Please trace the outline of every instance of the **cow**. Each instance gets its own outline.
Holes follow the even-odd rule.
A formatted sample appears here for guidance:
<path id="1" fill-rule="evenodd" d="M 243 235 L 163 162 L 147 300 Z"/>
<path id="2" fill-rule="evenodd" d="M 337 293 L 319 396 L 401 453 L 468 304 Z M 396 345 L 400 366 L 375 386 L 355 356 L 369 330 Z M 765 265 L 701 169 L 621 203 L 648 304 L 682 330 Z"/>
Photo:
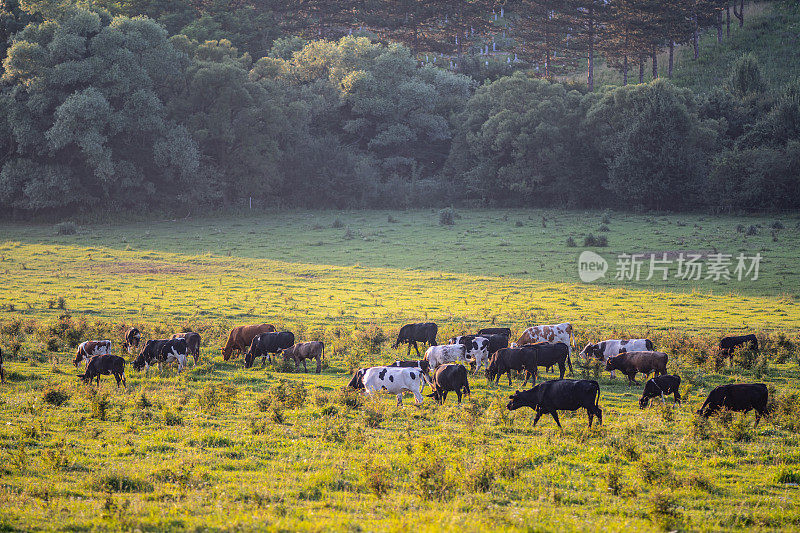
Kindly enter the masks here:
<path id="1" fill-rule="evenodd" d="M 606 370 L 612 371 L 618 370 L 629 378 L 629 385 L 638 384 L 635 379 L 637 373 L 643 373 L 646 375 L 653 373 L 658 376 L 667 374 L 667 368 L 668 356 L 665 352 L 649 351 L 633 351 L 622 353 L 608 359 L 606 363 Z"/>
<path id="2" fill-rule="evenodd" d="M 440 365 L 448 363 L 463 362 L 468 363 L 466 355 L 466 346 L 459 344 L 443 345 L 432 346 L 427 349 L 425 353 L 424 358 L 430 365 L 431 370 L 435 371 Z"/>
<path id="3" fill-rule="evenodd" d="M 405 361 L 399 360 L 384 366 L 395 367 L 419 368 L 422 373 L 425 374 L 426 378 L 421 385 L 420 391 L 424 390 L 426 382 L 429 382 L 430 368 L 429 362 L 424 359 L 419 360 L 409 360 Z"/>
<path id="4" fill-rule="evenodd" d="M 465 358 L 470 361 L 471 368 L 475 372 L 488 363 L 489 354 L 493 353 L 490 348 L 490 341 L 487 337 L 479 336 L 466 335 L 451 338 L 448 344 L 455 345 L 462 345 L 466 348 Z M 497 337 L 503 337 L 498 335 Z"/>
<path id="5" fill-rule="evenodd" d="M 3 365 L 3 357 L 2 348 L 0 348 L 0 383 L 5 383 L 5 373 Z"/>
<path id="6" fill-rule="evenodd" d="M 488 382 L 494 381 L 498 383 L 500 378 L 504 373 L 508 375 L 509 387 L 512 383 L 511 370 L 515 370 L 521 372 L 525 372 L 526 378 L 523 386 L 526 384 L 536 370 L 537 364 L 537 350 L 532 346 L 526 346 L 517 348 L 504 348 L 499 350 L 490 356 L 489 363 L 486 374 Z"/>
<path id="7" fill-rule="evenodd" d="M 489 355 L 494 354 L 498 349 L 509 347 L 508 337 L 498 334 L 488 334 L 486 335 L 466 335 L 453 337 L 449 340 L 449 344 L 463 344 L 467 346 L 468 342 L 481 337 L 488 340 L 487 350 Z"/>
<path id="8" fill-rule="evenodd" d="M 194 361 L 195 366 L 199 363 L 200 353 L 201 336 L 195 332 L 184 332 L 171 335 L 171 339 L 184 338 L 186 341 L 188 354 L 192 356 Z"/>
<path id="9" fill-rule="evenodd" d="M 128 329 L 125 335 L 124 347 L 128 353 L 132 353 L 132 350 L 139 347 L 140 342 L 141 338 L 141 333 L 139 329 L 135 327 L 131 327 L 133 328 Z"/>
<path id="10" fill-rule="evenodd" d="M 363 389 L 369 394 L 378 391 L 386 391 L 397 396 L 397 405 L 401 407 L 403 392 L 407 390 L 413 393 L 417 404 L 422 403 L 423 399 L 421 392 L 422 385 L 427 379 L 420 369 L 415 367 L 396 367 L 378 366 L 359 369 L 353 376 L 347 386 L 357 389 Z"/>
<path id="11" fill-rule="evenodd" d="M 731 384 L 718 386 L 710 392 L 702 407 L 697 411 L 698 415 L 707 418 L 723 408 L 733 411 L 740 412 L 756 411 L 755 427 L 757 427 L 761 417 L 767 414 L 768 393 L 767 385 L 760 383 L 752 384 Z"/>
<path id="12" fill-rule="evenodd" d="M 681 398 L 679 390 L 681 381 L 680 375 L 663 375 L 651 378 L 646 383 L 641 397 L 639 401 L 639 405 L 641 409 L 646 408 L 650 402 L 650 399 L 660 397 L 665 404 L 665 395 L 674 394 L 674 400 L 676 404 L 680 404 Z"/>
<path id="13" fill-rule="evenodd" d="M 314 341 L 310 342 L 298 343 L 289 348 L 284 349 L 282 353 L 285 361 L 288 361 L 290 357 L 294 360 L 295 366 L 295 370 L 299 370 L 299 364 L 302 360 L 304 367 L 304 371 L 308 373 L 306 362 L 307 359 L 316 359 L 317 363 L 316 373 L 319 374 L 321 371 L 321 358 L 324 358 L 324 343 L 320 341 Z"/>
<path id="14" fill-rule="evenodd" d="M 653 343 L 648 339 L 633 339 L 625 340 L 611 339 L 602 341 L 596 344 L 588 343 L 580 353 L 579 355 L 584 358 L 591 356 L 595 357 L 604 363 L 611 357 L 630 351 L 653 351 Z M 611 379 L 615 378 L 615 372 L 611 371 Z"/>
<path id="15" fill-rule="evenodd" d="M 437 346 L 436 338 L 438 333 L 438 327 L 435 323 L 430 322 L 426 323 L 422 323 L 406 324 L 401 328 L 396 341 L 392 346 L 393 350 L 403 343 L 408 343 L 407 357 L 410 353 L 412 344 L 415 349 L 419 358 L 420 354 L 417 343 L 418 342 L 426 343 L 430 346 Z"/>
<path id="16" fill-rule="evenodd" d="M 542 341 L 550 343 L 556 343 L 561 342 L 570 347 L 570 356 L 571 354 L 571 347 L 574 343 L 573 330 L 571 323 L 562 323 L 554 325 L 540 325 L 527 328 L 516 342 L 517 346 L 522 346 L 526 344 L 532 344 Z"/>
<path id="17" fill-rule="evenodd" d="M 507 339 L 511 337 L 511 328 L 492 327 L 487 328 L 483 328 L 478 331 L 477 335 L 481 336 L 494 335 L 494 334 L 499 335 L 504 335 Z"/>
<path id="18" fill-rule="evenodd" d="M 74 359 L 73 363 L 76 368 L 81 361 L 85 361 L 87 364 L 90 359 L 98 355 L 106 355 L 111 353 L 111 340 L 101 340 L 99 341 L 85 341 L 78 346 L 75 359 Z"/>
<path id="19" fill-rule="evenodd" d="M 283 350 L 292 347 L 295 343 L 295 337 L 293 333 L 289 331 L 283 331 L 281 332 L 272 332 L 262 333 L 252 339 L 250 346 L 246 353 L 245 360 L 245 368 L 252 368 L 254 361 L 257 357 L 262 357 L 262 367 L 266 362 L 268 358 L 271 364 L 272 358 L 272 354 L 277 354 Z"/>
<path id="20" fill-rule="evenodd" d="M 234 351 L 245 352 L 251 344 L 252 340 L 258 335 L 262 333 L 275 332 L 276 330 L 274 326 L 270 324 L 261 324 L 257 325 L 247 325 L 234 327 L 229 333 L 228 339 L 225 345 L 222 349 L 222 354 L 225 361 L 230 359 Z"/>
<path id="21" fill-rule="evenodd" d="M 181 372 L 186 365 L 188 351 L 186 339 L 182 338 L 175 339 L 170 339 L 148 340 L 143 348 L 137 357 L 132 363 L 133 368 L 138 371 L 145 369 L 146 373 L 149 372 L 149 367 L 157 362 L 160 372 L 166 363 L 178 362 L 178 371 Z"/>
<path id="22" fill-rule="evenodd" d="M 107 354 L 92 357 L 87 364 L 85 373 L 77 376 L 86 383 L 90 384 L 95 377 L 99 388 L 100 376 L 105 375 L 114 374 L 118 388 L 121 382 L 127 389 L 125 373 L 124 374 L 125 365 L 125 361 L 121 356 Z"/>
<path id="23" fill-rule="evenodd" d="M 507 409 L 512 410 L 527 406 L 535 410 L 536 414 L 533 424 L 534 427 L 543 414 L 551 414 L 559 428 L 563 430 L 558 417 L 557 411 L 562 410 L 575 411 L 580 408 L 586 408 L 588 415 L 590 429 L 594 416 L 597 416 L 598 424 L 602 424 L 602 412 L 599 406 L 600 391 L 598 382 L 593 380 L 578 380 L 566 379 L 546 381 L 526 391 L 518 391 L 509 397 L 511 401 L 507 405 Z"/>
<path id="24" fill-rule="evenodd" d="M 560 372 L 560 379 L 564 378 L 566 367 L 568 364 L 571 375 L 575 374 L 571 363 L 571 359 L 569 353 L 569 346 L 564 343 L 549 343 L 542 342 L 534 344 L 529 344 L 522 347 L 534 350 L 536 354 L 535 363 L 536 366 L 532 369 L 534 384 L 538 377 L 538 367 L 552 368 L 553 366 L 558 365 Z"/>
<path id="25" fill-rule="evenodd" d="M 455 391 L 457 395 L 459 405 L 462 399 L 462 393 L 470 396 L 470 392 L 466 368 L 459 364 L 448 364 L 440 366 L 435 372 L 432 382 L 433 393 L 427 395 L 443 406 L 449 391 Z"/>
<path id="26" fill-rule="evenodd" d="M 759 351 L 759 346 L 757 337 L 753 334 L 747 334 L 749 335 L 735 336 L 728 336 L 720 340 L 719 347 L 722 354 L 726 357 L 731 357 L 735 348 L 747 344 L 750 350 L 757 352 Z"/>

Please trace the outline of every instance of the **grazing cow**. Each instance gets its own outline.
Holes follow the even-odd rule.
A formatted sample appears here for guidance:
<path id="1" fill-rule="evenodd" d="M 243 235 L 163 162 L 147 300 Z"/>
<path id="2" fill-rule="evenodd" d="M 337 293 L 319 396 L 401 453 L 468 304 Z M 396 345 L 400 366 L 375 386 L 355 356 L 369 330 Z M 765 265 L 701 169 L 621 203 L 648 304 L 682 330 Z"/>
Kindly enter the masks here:
<path id="1" fill-rule="evenodd" d="M 633 339 L 625 340 L 611 339 L 602 341 L 596 344 L 588 343 L 579 355 L 585 358 L 591 356 L 595 357 L 604 363 L 611 357 L 630 351 L 653 351 L 653 343 L 648 339 Z M 615 378 L 615 372 L 611 371 L 611 379 Z"/>
<path id="2" fill-rule="evenodd" d="M 100 376 L 105 375 L 114 374 L 118 388 L 121 382 L 126 388 L 126 379 L 124 371 L 125 367 L 125 360 L 121 357 L 116 355 L 106 354 L 92 357 L 87 364 L 85 373 L 77 376 L 87 383 L 91 383 L 94 378 L 96 378 L 98 387 L 100 382 Z"/>
<path id="3" fill-rule="evenodd" d="M 256 357 L 262 357 L 262 367 L 266 362 L 268 358 L 271 364 L 271 356 L 291 347 L 295 344 L 295 337 L 293 333 L 289 331 L 275 332 L 262 333 L 253 338 L 245 357 L 245 368 L 251 368 Z"/>
<path id="4" fill-rule="evenodd" d="M 534 350 L 536 354 L 535 363 L 536 366 L 532 369 L 534 384 L 538 377 L 538 367 L 552 368 L 553 366 L 558 365 L 560 372 L 560 379 L 564 378 L 566 367 L 568 364 L 571 375 L 575 375 L 571 362 L 569 351 L 569 346 L 564 343 L 557 343 L 553 344 L 542 342 L 534 344 L 529 344 L 522 347 Z"/>
<path id="5" fill-rule="evenodd" d="M 125 334 L 125 339 L 124 346 L 128 353 L 132 353 L 132 350 L 139 347 L 140 342 L 141 338 L 141 333 L 139 329 L 135 327 L 131 327 Z"/>
<path id="6" fill-rule="evenodd" d="M 517 348 L 504 348 L 499 350 L 490 356 L 489 363 L 486 374 L 489 383 L 493 381 L 499 383 L 500 377 L 505 373 L 508 377 L 510 387 L 512 383 L 511 370 L 515 370 L 521 372 L 525 371 L 526 377 L 523 387 L 531 379 L 532 373 L 536 371 L 537 364 L 536 360 L 537 356 L 537 349 L 533 346 L 525 346 Z"/>
<path id="7" fill-rule="evenodd" d="M 100 341 L 85 341 L 78 346 L 76 356 L 73 362 L 76 368 L 81 361 L 85 361 L 88 362 L 92 358 L 98 355 L 108 355 L 111 351 L 111 341 L 107 340 L 102 340 Z"/>
<path id="8" fill-rule="evenodd" d="M 562 323 L 554 325 L 545 325 L 533 326 L 526 329 L 517 341 L 518 346 L 540 342 L 556 343 L 561 342 L 569 346 L 571 355 L 571 347 L 574 343 L 573 336 L 573 329 L 571 323 Z"/>
<path id="9" fill-rule="evenodd" d="M 485 335 L 468 335 L 452 337 L 449 341 L 450 344 L 461 344 L 468 345 L 468 341 L 469 341 L 479 338 L 486 338 L 488 342 L 487 350 L 489 355 L 494 354 L 498 349 L 509 347 L 508 337 L 500 334 L 487 334 Z"/>
<path id="10" fill-rule="evenodd" d="M 466 346 L 459 344 L 448 345 L 432 346 L 427 349 L 425 353 L 424 358 L 430 365 L 431 370 L 436 370 L 441 364 L 460 362 L 468 363 L 466 355 Z"/>
<path id="11" fill-rule="evenodd" d="M 181 372 L 186 365 L 186 360 L 188 355 L 188 351 L 186 339 L 182 338 L 170 339 L 148 340 L 142 350 L 137 357 L 132 363 L 133 368 L 138 371 L 145 369 L 146 373 L 149 372 L 149 367 L 157 362 L 160 372 L 164 363 L 168 364 L 174 362 L 178 362 L 178 371 Z"/>
<path id="12" fill-rule="evenodd" d="M 424 390 L 424 388 L 430 374 L 430 366 L 429 362 L 424 359 L 417 360 L 401 361 L 399 360 L 385 366 L 394 367 L 419 368 L 422 373 L 425 374 L 426 378 L 421 385 L 420 391 Z"/>
<path id="13" fill-rule="evenodd" d="M 510 410 L 514 410 L 524 406 L 527 406 L 535 410 L 536 414 L 533 425 L 535 425 L 543 414 L 551 414 L 560 429 L 563 429 L 560 423 L 557 412 L 559 410 L 575 411 L 580 408 L 586 408 L 588 415 L 590 428 L 595 415 L 598 419 L 598 423 L 602 424 L 602 412 L 599 406 L 599 399 L 600 391 L 598 382 L 593 380 L 574 380 L 568 379 L 546 381 L 526 391 L 517 391 L 514 395 L 508 396 L 511 400 L 506 407 Z"/>
<path id="14" fill-rule="evenodd" d="M 397 405 L 402 406 L 402 396 L 404 391 L 410 391 L 414 396 L 417 404 L 422 403 L 423 399 L 421 392 L 421 387 L 426 378 L 418 367 L 395 367 L 377 366 L 379 367 L 364 368 L 360 369 L 355 373 L 348 386 L 357 389 L 363 389 L 370 394 L 377 391 L 386 391 L 397 396 Z"/>
<path id="15" fill-rule="evenodd" d="M 247 325 L 234 327 L 230 332 L 225 347 L 222 348 L 223 359 L 226 361 L 230 359 L 234 351 L 245 352 L 251 344 L 253 339 L 261 333 L 273 332 L 277 331 L 272 324 L 260 324 L 258 325 Z"/>
<path id="16" fill-rule="evenodd" d="M 0 383 L 5 383 L 5 373 L 3 365 L 3 355 L 1 347 L 0 350 Z"/>
<path id="17" fill-rule="evenodd" d="M 319 341 L 312 342 L 298 343 L 289 348 L 283 350 L 283 355 L 285 362 L 291 357 L 295 363 L 295 370 L 299 370 L 299 364 L 302 360 L 304 367 L 304 371 L 307 372 L 306 359 L 316 359 L 317 363 L 316 373 L 321 373 L 321 358 L 324 358 L 324 343 Z"/>
<path id="18" fill-rule="evenodd" d="M 668 356 L 665 352 L 649 351 L 633 351 L 622 353 L 608 359 L 606 363 L 606 370 L 612 371 L 618 370 L 629 378 L 629 385 L 638 384 L 635 379 L 637 373 L 643 373 L 647 375 L 654 372 L 657 375 L 667 375 L 667 368 Z"/>
<path id="19" fill-rule="evenodd" d="M 639 401 L 640 408 L 645 409 L 648 405 L 651 398 L 660 397 L 665 404 L 665 395 L 674 394 L 674 399 L 676 404 L 680 404 L 681 398 L 679 391 L 681 380 L 680 376 L 676 375 L 662 375 L 649 379 L 646 383 L 641 397 Z"/>
<path id="20" fill-rule="evenodd" d="M 408 348 L 407 357 L 410 353 L 412 344 L 415 349 L 419 358 L 420 354 L 418 347 L 417 342 L 427 343 L 430 347 L 437 345 L 436 337 L 438 333 L 438 327 L 435 323 L 430 322 L 426 323 L 417 323 L 404 325 L 400 330 L 396 341 L 392 346 L 394 349 L 402 343 L 408 343 Z"/>
<path id="21" fill-rule="evenodd" d="M 171 335 L 171 339 L 184 338 L 186 341 L 188 354 L 192 355 L 195 367 L 198 364 L 200 355 L 201 336 L 195 332 L 184 332 Z"/>
<path id="22" fill-rule="evenodd" d="M 427 395 L 443 406 L 449 391 L 455 391 L 457 395 L 459 405 L 462 399 L 462 393 L 470 396 L 470 392 L 466 368 L 459 364 L 447 364 L 439 367 L 434 374 L 432 385 L 433 393 Z"/>
<path id="23" fill-rule="evenodd" d="M 510 338 L 511 334 L 511 328 L 491 327 L 488 328 L 484 328 L 479 330 L 477 334 L 480 336 L 495 335 L 493 334 L 499 335 L 503 335 L 507 338 Z"/>
<path id="24" fill-rule="evenodd" d="M 768 391 L 766 385 L 761 383 L 753 384 L 731 384 L 719 386 L 712 390 L 697 414 L 707 418 L 723 408 L 733 411 L 742 412 L 747 412 L 754 409 L 756 413 L 755 427 L 757 427 L 761 417 L 767 414 Z"/>
<path id="25" fill-rule="evenodd" d="M 450 339 L 449 343 L 452 345 L 463 345 L 466 349 L 465 358 L 470 361 L 470 365 L 474 372 L 487 364 L 489 356 L 494 351 L 491 351 L 491 343 L 489 338 L 482 336 L 477 336 L 467 335 L 465 336 L 458 336 Z M 498 334 L 493 337 L 504 338 Z"/>
<path id="26" fill-rule="evenodd" d="M 752 351 L 758 352 L 759 346 L 757 337 L 753 334 L 747 334 L 749 335 L 723 337 L 720 342 L 719 346 L 722 354 L 727 357 L 732 356 L 734 349 L 739 346 L 747 344 Z"/>

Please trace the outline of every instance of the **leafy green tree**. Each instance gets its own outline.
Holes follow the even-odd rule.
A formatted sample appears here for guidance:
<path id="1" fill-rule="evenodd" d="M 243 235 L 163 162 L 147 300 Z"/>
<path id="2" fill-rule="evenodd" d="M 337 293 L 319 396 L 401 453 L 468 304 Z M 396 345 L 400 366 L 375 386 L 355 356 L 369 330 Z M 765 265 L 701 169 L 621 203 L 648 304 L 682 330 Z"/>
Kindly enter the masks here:
<path id="1" fill-rule="evenodd" d="M 690 91 L 678 89 L 665 80 L 657 80 L 648 84 L 618 88 L 603 95 L 590 109 L 586 118 L 587 129 L 606 164 L 608 174 L 607 187 L 618 198 L 624 198 L 627 205 L 638 205 L 644 208 L 671 209 L 683 208 L 699 202 L 702 181 L 708 168 L 708 161 L 716 146 L 716 129 L 700 121 L 695 108 L 694 98 Z"/>
<path id="2" fill-rule="evenodd" d="M 563 85 L 528 77 L 521 72 L 478 88 L 458 118 L 461 127 L 454 141 L 448 164 L 448 174 L 464 181 L 468 196 L 489 201 L 511 201 L 528 205 L 588 205 L 592 199 L 596 200 L 602 178 L 595 170 L 601 166 L 594 158 L 592 146 L 581 133 L 581 122 L 593 97 L 567 90 Z"/>
<path id="3" fill-rule="evenodd" d="M 78 203 L 132 206 L 144 199 L 155 200 L 170 197 L 176 202 L 191 202 L 203 198 L 208 189 L 199 176 L 197 148 L 186 129 L 169 119 L 163 103 L 170 93 L 170 86 L 180 75 L 181 57 L 169 43 L 164 29 L 149 19 L 110 18 L 107 14 L 75 9 L 67 12 L 58 20 L 29 25 L 17 34 L 5 60 L 4 89 L 1 101 L 8 150 L 4 152 L 0 174 L 0 203 L 24 210 L 69 206 Z"/>

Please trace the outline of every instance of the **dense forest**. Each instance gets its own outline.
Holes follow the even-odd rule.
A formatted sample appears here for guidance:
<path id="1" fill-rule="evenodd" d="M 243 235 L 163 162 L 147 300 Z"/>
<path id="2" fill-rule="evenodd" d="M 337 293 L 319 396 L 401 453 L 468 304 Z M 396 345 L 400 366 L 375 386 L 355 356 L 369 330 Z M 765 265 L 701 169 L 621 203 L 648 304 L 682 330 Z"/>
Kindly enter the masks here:
<path id="1" fill-rule="evenodd" d="M 90 4 L 56 0 L 5 0 L 0 18 L 3 62 L 0 96 L 0 216 L 7 218 L 62 217 L 74 213 L 170 209 L 175 215 L 251 202 L 262 210 L 283 206 L 354 208 L 462 205 L 597 207 L 673 210 L 771 210 L 800 208 L 800 80 L 779 83 L 767 76 L 755 54 L 742 54 L 726 66 L 726 78 L 708 90 L 679 87 L 670 81 L 679 51 L 687 62 L 702 59 L 701 35 L 711 33 L 720 47 L 730 38 L 731 26 L 744 26 L 746 10 L 742 0 L 527 0 L 502 3 L 402 0 L 253 2 L 246 0 L 97 0 Z M 769 17 L 796 31 L 800 12 L 796 2 L 769 3 Z M 599 62 L 621 74 L 619 85 L 596 85 L 594 72 Z M 569 76 L 582 69 L 586 76 L 580 84 Z M 763 35 L 775 25 L 757 28 Z"/>

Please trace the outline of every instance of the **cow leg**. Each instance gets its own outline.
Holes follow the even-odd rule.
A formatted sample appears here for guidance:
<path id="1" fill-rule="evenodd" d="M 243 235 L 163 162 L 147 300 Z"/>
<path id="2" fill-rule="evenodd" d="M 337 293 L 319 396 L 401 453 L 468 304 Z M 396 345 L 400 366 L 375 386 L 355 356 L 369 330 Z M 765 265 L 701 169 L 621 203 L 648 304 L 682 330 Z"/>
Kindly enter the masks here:
<path id="1" fill-rule="evenodd" d="M 416 341 L 413 341 L 413 343 L 415 350 L 417 354 L 417 357 L 420 358 L 421 356 L 419 351 L 418 346 Z M 410 354 L 410 350 L 409 348 L 409 352 Z"/>
<path id="2" fill-rule="evenodd" d="M 456 390 L 456 392 L 458 399 L 458 404 L 460 405 L 462 401 L 462 392 L 460 388 Z"/>
<path id="3" fill-rule="evenodd" d="M 317 374 L 321 373 L 321 359 L 319 356 L 315 359 L 317 359 L 317 365 L 316 372 Z"/>
<path id="4" fill-rule="evenodd" d="M 423 397 L 419 391 L 411 391 L 415 398 L 415 402 L 420 405 L 423 401 Z M 402 398 L 402 393 L 398 396 Z"/>
<path id="5" fill-rule="evenodd" d="M 564 362 L 560 362 L 558 363 L 560 374 L 560 378 L 558 379 L 564 379 L 564 378 L 566 367 Z"/>
<path id="6" fill-rule="evenodd" d="M 563 432 L 563 427 L 561 426 L 560 421 L 557 414 L 557 410 L 556 412 L 555 410 L 550 413 L 554 419 L 558 426 Z"/>
<path id="7" fill-rule="evenodd" d="M 508 382 L 509 380 L 509 386 L 513 385 L 512 384 L 511 372 L 509 369 L 507 372 Z"/>
<path id="8" fill-rule="evenodd" d="M 756 410 L 756 417 L 755 422 L 754 429 L 757 428 L 758 425 L 760 420 L 764 413 L 762 411 Z"/>
<path id="9" fill-rule="evenodd" d="M 674 400 L 676 404 L 680 405 L 681 403 L 681 398 L 679 393 L 677 389 L 674 393 Z"/>
<path id="10" fill-rule="evenodd" d="M 447 390 L 444 390 L 441 395 L 441 402 L 439 402 L 443 405 L 445 403 L 448 392 Z"/>
<path id="11" fill-rule="evenodd" d="M 610 372 L 610 378 L 612 379 L 616 379 L 615 376 L 615 371 L 613 370 L 611 371 Z"/>
<path id="12" fill-rule="evenodd" d="M 398 407 L 402 406 L 402 392 L 398 394 L 397 395 L 397 405 Z"/>
<path id="13" fill-rule="evenodd" d="M 537 409 L 536 411 L 536 415 L 533 424 L 533 428 L 537 424 L 542 415 L 543 414 L 541 410 Z"/>
<path id="14" fill-rule="evenodd" d="M 307 367 L 306 359 L 303 359 L 304 368 L 304 372 L 306 373 L 308 372 Z"/>
<path id="15" fill-rule="evenodd" d="M 411 342 L 409 342 L 408 345 L 407 354 L 407 358 L 410 354 L 411 346 Z"/>
<path id="16" fill-rule="evenodd" d="M 589 423 L 589 428 L 591 428 L 593 419 L 593 415 L 594 416 L 591 410 L 587 408 L 587 411 Z"/>

